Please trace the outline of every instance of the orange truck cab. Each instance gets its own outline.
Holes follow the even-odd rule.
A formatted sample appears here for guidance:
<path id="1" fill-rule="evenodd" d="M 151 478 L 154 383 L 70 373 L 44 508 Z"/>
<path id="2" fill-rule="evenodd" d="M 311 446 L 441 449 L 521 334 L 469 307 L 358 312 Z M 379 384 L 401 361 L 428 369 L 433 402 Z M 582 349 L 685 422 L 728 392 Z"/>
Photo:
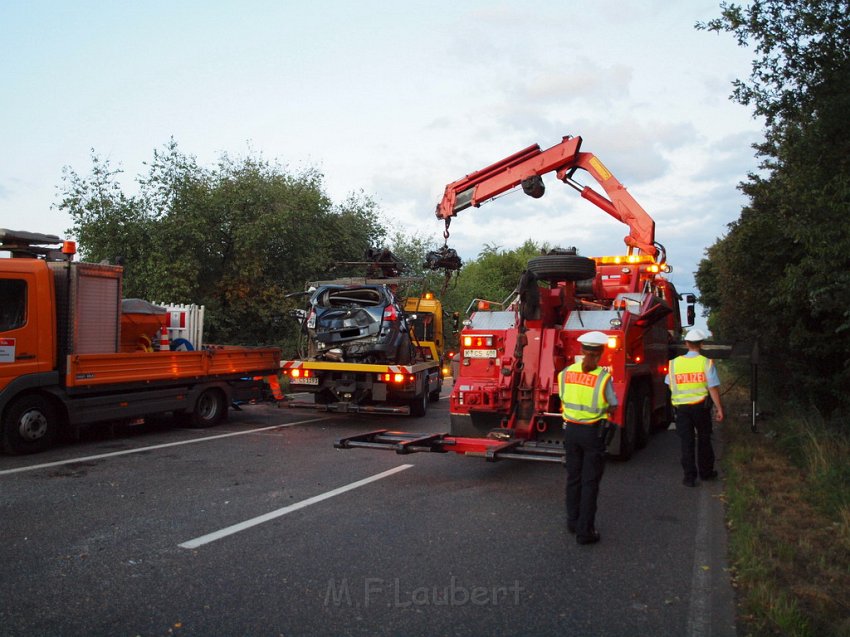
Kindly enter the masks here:
<path id="1" fill-rule="evenodd" d="M 172 351 L 166 346 L 157 351 L 122 348 L 122 267 L 73 261 L 75 246 L 55 236 L 0 229 L 0 440 L 5 451 L 12 453 L 32 453 L 48 448 L 62 430 L 102 421 L 135 421 L 146 416 L 170 412 L 184 415 L 195 426 L 212 426 L 224 418 L 232 401 L 260 397 L 263 377 L 279 374 L 281 352 L 276 348 L 222 346 L 192 351 Z"/>

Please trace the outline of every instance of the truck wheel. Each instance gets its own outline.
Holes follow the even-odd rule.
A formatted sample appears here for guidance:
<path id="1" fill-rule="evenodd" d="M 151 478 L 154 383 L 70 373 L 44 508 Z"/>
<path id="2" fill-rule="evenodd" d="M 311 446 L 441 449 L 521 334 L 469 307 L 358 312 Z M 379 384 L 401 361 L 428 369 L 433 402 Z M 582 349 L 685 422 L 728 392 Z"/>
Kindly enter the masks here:
<path id="1" fill-rule="evenodd" d="M 552 254 L 554 255 L 543 255 L 529 259 L 527 269 L 540 279 L 551 280 L 578 281 L 593 278 L 596 273 L 595 262 L 591 259 L 575 255 Z"/>
<path id="2" fill-rule="evenodd" d="M 429 394 L 429 398 L 430 402 L 439 402 L 443 383 L 443 381 L 441 377 L 438 382 L 438 387 L 433 391 Z"/>
<path id="3" fill-rule="evenodd" d="M 636 443 L 636 449 L 642 449 L 648 444 L 652 429 L 652 410 L 651 397 L 649 393 L 646 389 L 641 389 L 638 394 L 637 400 L 638 412 L 638 421 Z"/>
<path id="4" fill-rule="evenodd" d="M 620 431 L 620 448 L 617 457 L 619 460 L 626 461 L 630 459 L 634 453 L 639 425 L 638 420 L 639 414 L 636 400 L 630 396 L 627 401 L 624 418 L 625 422 Z"/>
<path id="5" fill-rule="evenodd" d="M 224 394 L 220 389 L 210 388 L 202 392 L 197 401 L 191 416 L 191 425 L 198 428 L 205 428 L 214 426 L 220 423 L 226 416 L 227 410 L 227 406 Z"/>
<path id="6" fill-rule="evenodd" d="M 40 452 L 51 446 L 56 438 L 57 430 L 57 416 L 55 408 L 46 397 L 35 395 L 28 395 L 20 398 L 11 404 L 7 411 L 3 424 L 3 438 L 5 449 L 11 454 L 28 454 Z"/>
<path id="7" fill-rule="evenodd" d="M 426 416 L 428 404 L 428 393 L 424 389 L 421 394 L 412 399 L 410 403 L 410 415 L 416 417 L 421 417 Z"/>

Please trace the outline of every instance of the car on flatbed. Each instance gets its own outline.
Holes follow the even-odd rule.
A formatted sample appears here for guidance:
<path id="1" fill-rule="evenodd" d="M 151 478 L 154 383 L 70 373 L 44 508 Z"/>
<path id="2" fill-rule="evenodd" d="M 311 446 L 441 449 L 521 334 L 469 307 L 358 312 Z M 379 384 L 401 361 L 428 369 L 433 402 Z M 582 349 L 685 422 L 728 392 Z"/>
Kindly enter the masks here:
<path id="1" fill-rule="evenodd" d="M 400 303 L 386 284 L 363 284 L 354 285 L 334 284 L 320 285 L 310 296 L 306 314 L 306 326 L 310 355 L 317 360 L 353 361 L 365 363 L 408 363 L 414 356 L 409 330 L 410 323 Z"/>

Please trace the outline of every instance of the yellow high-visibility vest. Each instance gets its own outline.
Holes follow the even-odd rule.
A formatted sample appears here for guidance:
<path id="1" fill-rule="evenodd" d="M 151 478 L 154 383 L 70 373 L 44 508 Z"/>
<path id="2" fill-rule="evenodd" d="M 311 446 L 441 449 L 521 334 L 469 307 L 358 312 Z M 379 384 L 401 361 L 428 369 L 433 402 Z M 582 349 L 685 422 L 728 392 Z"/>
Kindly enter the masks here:
<path id="1" fill-rule="evenodd" d="M 704 400 L 709 394 L 707 381 L 709 369 L 714 362 L 702 355 L 692 357 L 680 356 L 672 360 L 669 367 L 668 376 L 672 405 L 682 405 L 695 404 Z"/>
<path id="2" fill-rule="evenodd" d="M 559 395 L 562 405 L 562 417 L 566 420 L 583 424 L 593 424 L 606 417 L 609 405 L 605 397 L 605 386 L 611 379 L 610 373 L 601 366 L 590 372 L 583 372 L 581 363 L 577 362 L 563 370 L 558 374 Z"/>

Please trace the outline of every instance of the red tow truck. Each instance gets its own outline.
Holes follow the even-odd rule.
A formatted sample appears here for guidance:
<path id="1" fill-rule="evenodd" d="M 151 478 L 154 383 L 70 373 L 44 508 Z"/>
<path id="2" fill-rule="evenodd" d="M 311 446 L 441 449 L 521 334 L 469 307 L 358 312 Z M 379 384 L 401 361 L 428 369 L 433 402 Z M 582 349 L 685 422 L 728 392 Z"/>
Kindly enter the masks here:
<path id="1" fill-rule="evenodd" d="M 0 259 L 0 447 L 11 453 L 34 453 L 48 448 L 62 430 L 72 431 L 83 425 L 107 421 L 137 422 L 144 417 L 168 412 L 184 415 L 190 424 L 199 427 L 213 426 L 226 417 L 230 403 L 265 397 L 265 377 L 277 378 L 280 368 L 280 349 L 215 345 L 192 351 L 173 351 L 165 337 L 158 352 L 149 348 L 168 323 L 164 307 L 161 314 L 124 313 L 122 299 L 123 267 L 74 261 L 76 245 L 52 235 L 0 229 L 0 251 L 11 255 Z"/>
<path id="2" fill-rule="evenodd" d="M 664 249 L 655 242 L 655 222 L 595 155 L 580 151 L 581 137 L 568 137 L 545 151 L 536 144 L 448 185 L 435 213 L 446 223 L 445 239 L 452 217 L 469 206 L 477 206 L 517 186 L 536 199 L 546 192 L 542 176 L 553 171 L 558 180 L 576 189 L 581 196 L 629 227 L 625 254 L 590 258 L 579 256 L 574 248 L 561 249 L 530 259 L 512 300 L 494 311 L 482 304 L 468 317 L 460 334 L 460 365 L 450 398 L 450 433 L 422 434 L 381 430 L 337 440 L 336 448 L 374 448 L 406 453 L 423 451 L 452 452 L 495 460 L 510 458 L 562 462 L 562 423 L 556 379 L 558 372 L 581 357 L 577 336 L 592 329 L 608 334 L 608 344 L 600 364 L 610 369 L 619 405 L 612 420 L 619 426 L 607 449 L 610 454 L 625 460 L 647 443 L 653 428 L 667 426 L 671 417 L 668 391 L 664 382 L 669 360 L 681 343 L 682 325 L 679 302 L 687 300 L 687 325 L 693 324 L 695 297 L 691 293 L 682 298 L 664 275 L 671 271 Z M 589 174 L 604 189 L 604 195 L 572 179 L 579 168 Z"/>

